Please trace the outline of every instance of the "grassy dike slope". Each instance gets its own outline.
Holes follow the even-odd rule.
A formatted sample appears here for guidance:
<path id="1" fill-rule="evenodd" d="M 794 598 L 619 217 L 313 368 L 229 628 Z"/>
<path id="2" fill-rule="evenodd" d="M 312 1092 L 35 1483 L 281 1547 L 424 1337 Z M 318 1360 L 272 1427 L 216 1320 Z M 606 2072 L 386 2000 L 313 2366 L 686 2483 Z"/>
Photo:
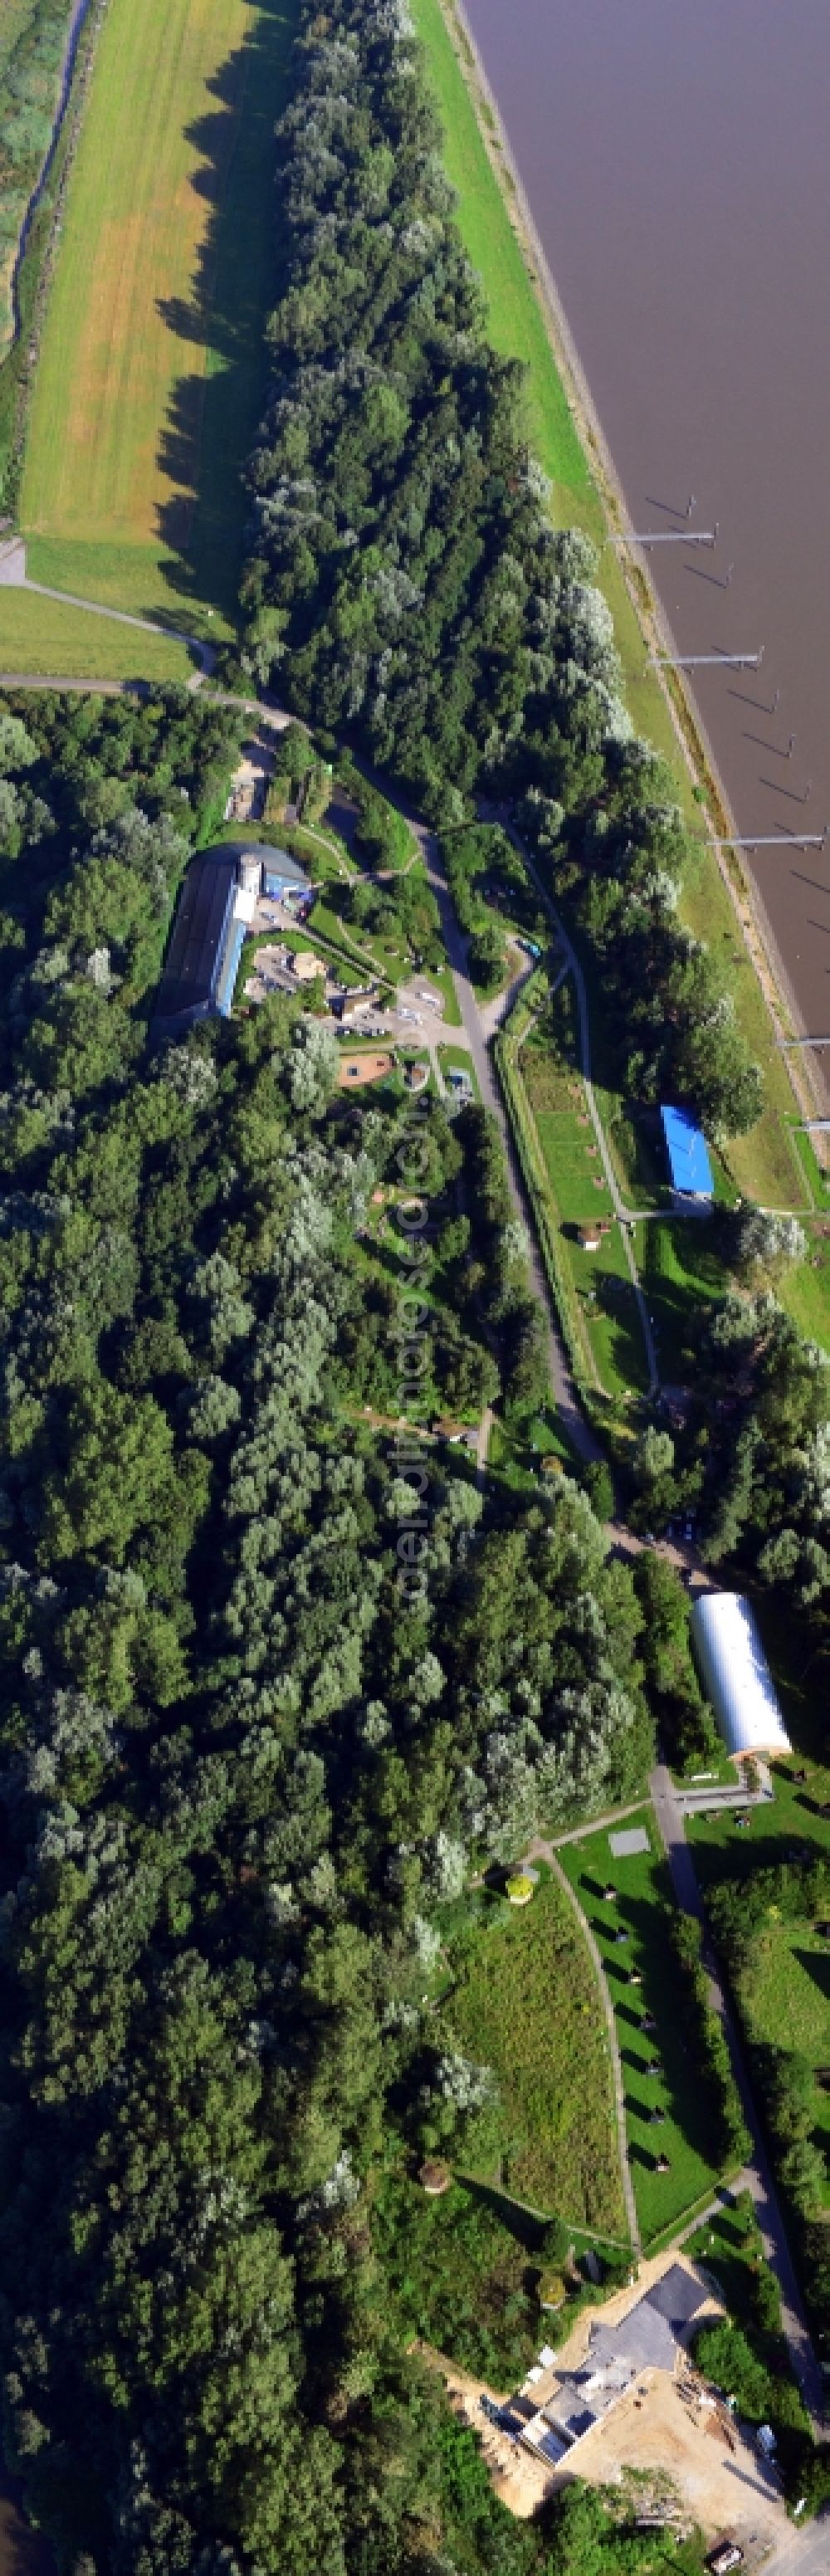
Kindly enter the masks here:
<path id="1" fill-rule="evenodd" d="M 273 127 L 282 107 L 297 15 L 296 0 L 140 0 L 111 0 L 99 37 L 92 89 L 70 184 L 63 235 L 31 403 L 20 515 L 34 578 L 111 605 L 203 627 L 207 606 L 234 617 L 243 538 L 242 463 L 253 442 L 265 385 L 263 322 L 274 296 Z"/>
<path id="2" fill-rule="evenodd" d="M 164 635 L 142 632 L 65 604 L 19 590 L 0 587 L 0 677 L 74 679 L 92 682 L 139 679 L 187 684 L 198 667 L 185 643 Z"/>
<path id="3" fill-rule="evenodd" d="M 653 673 L 645 671 L 644 637 L 615 553 L 606 542 L 608 527 L 603 498 L 559 372 L 550 321 L 536 277 L 533 259 L 511 215 L 512 185 L 484 101 L 474 102 L 469 48 L 456 20 L 451 27 L 440 0 L 412 0 L 413 23 L 424 46 L 444 131 L 444 163 L 458 198 L 458 224 L 487 301 L 489 334 L 500 353 L 521 358 L 529 369 L 527 412 L 529 443 L 553 481 L 555 514 L 560 524 L 581 524 L 603 549 L 599 578 L 612 610 L 630 710 L 636 727 L 671 762 L 686 822 L 700 836 L 702 819 L 663 690 Z M 766 1206 L 805 1207 L 809 1199 L 785 1123 L 794 1115 L 794 1101 L 759 984 L 736 932 L 734 911 L 710 845 L 702 843 L 700 861 L 684 891 L 683 914 L 691 929 L 709 942 L 725 964 L 741 1026 L 764 1073 L 767 1108 L 754 1131 L 730 1145 L 729 1158 L 738 1188 Z"/>

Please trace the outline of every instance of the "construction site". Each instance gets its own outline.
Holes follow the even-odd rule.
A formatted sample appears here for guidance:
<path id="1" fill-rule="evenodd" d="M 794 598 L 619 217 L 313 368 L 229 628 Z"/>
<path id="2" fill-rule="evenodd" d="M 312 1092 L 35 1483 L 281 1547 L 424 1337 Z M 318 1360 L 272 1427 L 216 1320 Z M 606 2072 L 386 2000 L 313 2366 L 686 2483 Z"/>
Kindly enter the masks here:
<path id="1" fill-rule="evenodd" d="M 722 2300 L 705 2271 L 675 2252 L 641 2264 L 638 2281 L 581 2316 L 560 2352 L 544 2346 L 521 2388 L 512 2394 L 495 2391 L 429 2348 L 420 2348 L 443 2378 L 452 2408 L 477 2433 L 495 2491 L 512 2513 L 527 2519 L 568 2479 L 577 2476 L 593 2485 L 635 2489 L 638 2514 L 675 2525 L 680 2536 L 697 2527 L 713 2537 L 728 2532 L 741 2548 L 749 2576 L 788 2528 L 777 2471 L 736 2421 L 727 2400 L 694 2369 L 687 2347 L 692 2333 L 724 2313 Z"/>

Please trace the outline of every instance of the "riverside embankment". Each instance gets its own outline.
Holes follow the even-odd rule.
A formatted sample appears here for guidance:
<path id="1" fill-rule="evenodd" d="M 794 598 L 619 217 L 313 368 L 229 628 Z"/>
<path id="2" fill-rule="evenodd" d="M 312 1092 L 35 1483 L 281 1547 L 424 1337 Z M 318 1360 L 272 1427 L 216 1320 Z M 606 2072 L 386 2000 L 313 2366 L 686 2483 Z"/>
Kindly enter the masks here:
<path id="1" fill-rule="evenodd" d="M 444 126 L 446 167 L 459 197 L 459 219 L 467 248 L 486 291 L 489 334 L 502 351 L 522 357 L 528 367 L 528 426 L 531 445 L 553 480 L 555 513 L 561 522 L 585 525 L 601 548 L 600 576 L 612 609 L 632 714 L 637 728 L 672 760 L 690 828 L 702 834 L 701 788 L 717 835 L 737 831 L 723 775 L 697 703 L 681 675 L 667 678 L 647 665 L 649 652 L 675 650 L 670 619 L 651 578 L 652 559 L 633 560 L 616 542 L 631 515 L 495 95 L 460 0 L 413 0 L 416 24 L 426 49 Z M 764 1071 L 769 1114 L 735 1154 L 739 1187 L 770 1204 L 784 1204 L 801 1190 L 783 1120 L 823 1107 L 819 1058 L 781 1053 L 779 1041 L 803 1025 L 789 974 L 759 894 L 731 856 L 711 847 L 683 902 L 689 927 L 717 947 L 726 964 L 745 1034 Z M 570 222 L 578 224 L 586 180 L 571 209 Z"/>
<path id="2" fill-rule="evenodd" d="M 670 543 L 648 557 L 649 578 L 682 653 L 765 648 L 762 674 L 712 669 L 694 673 L 694 703 L 739 832 L 778 842 L 747 861 L 771 956 L 800 1032 L 830 1034 L 830 850 L 799 849 L 799 833 L 820 831 L 830 812 L 826 620 L 830 551 L 825 495 L 825 392 L 830 365 L 824 321 L 830 189 L 823 108 L 830 76 L 830 18 L 815 0 L 795 0 L 785 13 L 774 0 L 699 0 L 692 19 L 657 0 L 576 0 L 521 0 L 508 18 L 497 0 L 466 0 L 467 23 L 500 115 L 539 247 L 555 276 L 560 350 L 579 349 L 576 378 L 605 434 L 619 478 L 625 524 L 641 529 L 682 530 L 687 495 L 696 492 L 698 526 L 720 521 L 720 543 L 713 557 Z"/>

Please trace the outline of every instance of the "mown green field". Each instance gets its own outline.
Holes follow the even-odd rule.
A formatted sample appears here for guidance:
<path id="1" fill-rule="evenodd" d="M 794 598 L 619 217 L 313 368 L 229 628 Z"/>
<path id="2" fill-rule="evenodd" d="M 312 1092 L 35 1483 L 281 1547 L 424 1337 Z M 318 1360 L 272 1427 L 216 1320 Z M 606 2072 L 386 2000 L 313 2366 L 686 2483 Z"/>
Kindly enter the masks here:
<path id="1" fill-rule="evenodd" d="M 275 292 L 275 244 L 272 230 L 274 122 L 280 110 L 296 20 L 295 0 L 144 0 L 112 0 L 100 34 L 92 89 L 69 191 L 65 225 L 31 406 L 21 506 L 33 577 L 121 607 L 205 623 L 208 606 L 233 620 L 241 555 L 244 503 L 238 477 L 256 428 L 264 384 L 263 319 Z"/>
<path id="2" fill-rule="evenodd" d="M 579 1315 L 581 1333 L 591 1351 L 601 1388 L 612 1398 L 647 1388 L 648 1370 L 638 1310 L 622 1238 L 585 1099 L 584 1085 L 560 1056 L 556 1041 L 547 1040 L 539 1027 L 519 1052 L 516 1070 L 524 1089 L 527 1117 L 536 1134 L 548 1188 L 559 1259 Z M 596 1252 L 584 1251 L 578 1240 L 579 1225 L 594 1218 L 612 1221 Z M 554 1007 L 561 1014 L 571 987 L 562 986 Z"/>
<path id="3" fill-rule="evenodd" d="M 469 1076 L 474 1099 L 480 1100 L 478 1077 L 472 1059 L 466 1046 L 450 1043 L 439 1044 L 438 1055 L 440 1064 L 445 1076 L 458 1068 Z"/>
<path id="4" fill-rule="evenodd" d="M 686 1820 L 686 1833 L 693 1846 L 696 1872 L 703 1888 L 723 1877 L 746 1876 L 758 1867 L 775 1867 L 786 1857 L 788 1848 L 805 1845 L 830 1857 L 830 1819 L 822 1816 L 819 1809 L 830 1799 L 830 1766 L 809 1762 L 807 1782 L 799 1783 L 793 1775 L 796 1768 L 804 1767 L 801 1743 L 795 1760 L 771 1765 L 775 1799 L 751 1809 L 747 1828 L 737 1831 L 733 1814 L 693 1815 Z M 763 1619 L 764 1642 L 777 1688 L 783 1679 L 777 1667 L 774 1636 L 768 1612 Z M 794 1726 L 794 1711 L 785 1698 L 784 1714 L 789 1728 Z"/>
<path id="5" fill-rule="evenodd" d="M 647 1221 L 636 1228 L 635 1241 L 636 1254 L 655 1334 L 655 1344 L 661 1375 L 667 1383 L 688 1383 L 693 1373 L 695 1344 L 705 1318 L 706 1306 L 726 1294 L 728 1277 L 713 1245 L 711 1220 L 676 1217 Z"/>
<path id="6" fill-rule="evenodd" d="M 609 1217 L 612 1212 L 612 1199 L 605 1177 L 592 1123 L 584 1106 L 569 1110 L 551 1112 L 534 1108 L 533 1114 L 545 1161 L 563 1221 L 587 1221 L 594 1217 Z"/>
<path id="7" fill-rule="evenodd" d="M 465 246 L 486 294 L 489 333 L 500 354 L 522 357 L 531 369 L 526 403 L 530 444 L 556 487 L 557 515 L 562 523 L 577 521 L 599 534 L 600 516 L 597 495 L 582 446 L 577 435 L 536 295 L 531 291 L 523 248 L 506 218 L 498 179 L 484 150 L 472 102 L 462 79 L 439 0 L 413 0 L 413 24 L 429 52 L 430 73 L 442 118 L 445 166 L 459 200 L 459 220 Z"/>
<path id="8" fill-rule="evenodd" d="M 198 666 L 185 645 L 171 637 L 133 630 L 114 621 L 29 593 L 0 586 L 0 675 L 86 679 L 90 681 L 132 679 L 169 680 L 187 684 Z"/>
<path id="9" fill-rule="evenodd" d="M 678 1973 L 668 1938 L 674 1907 L 654 1824 L 645 1811 L 630 1820 L 649 1831 L 650 1851 L 623 1858 L 612 1856 L 607 1830 L 561 1847 L 559 1856 L 599 1943 L 613 2003 L 624 2078 L 626 2124 L 631 2172 L 638 2215 L 645 2244 L 695 2203 L 715 2177 L 702 2117 L 693 2050 L 685 2037 L 678 2009 Z M 639 2026 L 642 2013 L 653 2014 L 657 2029 L 646 2035 Z M 671 2170 L 663 2176 L 654 2170 L 658 2153 L 667 2154 Z M 645 2063 L 658 2058 L 661 2072 L 654 2078 L 644 2075 Z M 614 1884 L 618 1901 L 608 1904 L 602 1895 L 605 1884 Z M 632 1988 L 627 1981 L 631 1970 L 639 1970 L 643 1984 Z M 665 2112 L 664 2124 L 655 2125 L 648 2116 L 654 2109 Z M 613 1935 L 620 1929 L 628 1933 L 627 1943 L 618 1945 Z"/>
<path id="10" fill-rule="evenodd" d="M 437 2017 L 441 2042 L 491 2069 L 498 2083 L 501 2172 L 481 2175 L 543 2213 L 558 2214 L 622 2239 L 624 2220 L 610 2060 L 601 2002 L 589 1954 L 562 1890 L 545 1876 L 530 1905 L 517 1912 L 495 1897 L 458 1955 L 450 1952 L 454 1981 Z"/>
<path id="11" fill-rule="evenodd" d="M 830 2067 L 830 1948 L 811 1922 L 769 1924 L 761 1936 L 751 1979 L 742 1981 L 742 2006 L 748 2031 L 754 2041 L 780 2047 L 785 2033 L 787 2048 L 806 2059 L 814 2071 Z M 816 2081 L 814 2088 L 812 2138 L 826 2159 L 830 2159 L 830 2091 Z"/>

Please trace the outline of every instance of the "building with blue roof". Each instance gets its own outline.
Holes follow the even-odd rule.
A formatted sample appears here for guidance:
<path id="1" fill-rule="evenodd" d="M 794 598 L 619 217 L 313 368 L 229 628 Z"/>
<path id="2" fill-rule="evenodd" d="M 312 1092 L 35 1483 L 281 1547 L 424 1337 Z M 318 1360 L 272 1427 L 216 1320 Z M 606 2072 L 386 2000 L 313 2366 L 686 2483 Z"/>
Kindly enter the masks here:
<path id="1" fill-rule="evenodd" d="M 669 1165 L 672 1188 L 676 1196 L 710 1201 L 714 1196 L 714 1182 L 706 1140 L 700 1128 L 687 1109 L 663 1105 L 660 1112 Z"/>

